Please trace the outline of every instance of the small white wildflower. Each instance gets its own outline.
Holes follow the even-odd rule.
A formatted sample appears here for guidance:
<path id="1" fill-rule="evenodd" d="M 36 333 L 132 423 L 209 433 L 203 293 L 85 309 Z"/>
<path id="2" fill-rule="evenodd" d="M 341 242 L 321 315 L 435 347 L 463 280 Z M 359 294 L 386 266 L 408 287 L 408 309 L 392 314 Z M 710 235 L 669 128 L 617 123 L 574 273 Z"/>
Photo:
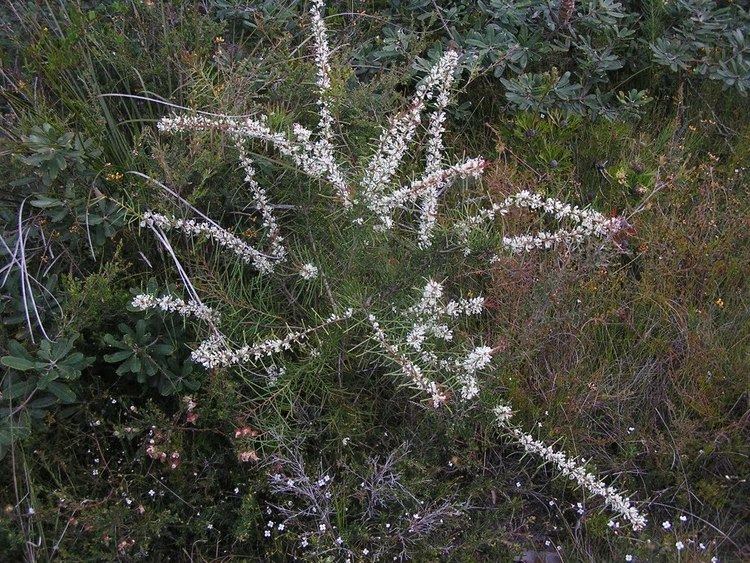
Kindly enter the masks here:
<path id="1" fill-rule="evenodd" d="M 681 541 L 677 541 L 675 544 L 676 549 L 679 551 L 683 550 L 684 548 L 685 547 L 683 542 Z"/>
<path id="2" fill-rule="evenodd" d="M 662 524 L 663 529 L 668 530 L 672 527 L 671 522 L 668 521 L 664 521 Z"/>
<path id="3" fill-rule="evenodd" d="M 300 269 L 298 273 L 303 279 L 307 280 L 311 280 L 317 278 L 319 274 L 319 270 L 314 264 L 310 263 L 305 263 Z"/>
<path id="4" fill-rule="evenodd" d="M 271 531 L 269 530 L 265 530 L 264 535 L 264 537 L 269 538 L 271 537 Z"/>
<path id="5" fill-rule="evenodd" d="M 326 530 L 326 524 L 322 523 L 318 526 L 318 527 L 321 532 L 325 532 Z"/>
<path id="6" fill-rule="evenodd" d="M 625 561 L 628 562 L 632 562 L 633 560 L 633 556 L 629 554 L 626 554 L 625 557 Z"/>
<path id="7" fill-rule="evenodd" d="M 687 521 L 687 517 L 684 515 L 680 515 L 679 518 L 679 520 L 683 522 Z"/>

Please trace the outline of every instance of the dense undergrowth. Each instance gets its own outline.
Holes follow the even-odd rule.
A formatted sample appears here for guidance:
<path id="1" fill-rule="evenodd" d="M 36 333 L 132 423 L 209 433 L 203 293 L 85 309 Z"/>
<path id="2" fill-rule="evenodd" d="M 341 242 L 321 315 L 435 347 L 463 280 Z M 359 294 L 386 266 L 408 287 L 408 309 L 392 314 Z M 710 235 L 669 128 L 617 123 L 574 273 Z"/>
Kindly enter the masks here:
<path id="1" fill-rule="evenodd" d="M 169 251 L 140 220 L 146 210 L 187 217 L 187 207 L 152 181 L 160 182 L 251 245 L 268 245 L 268 233 L 237 164 L 238 148 L 222 131 L 160 134 L 156 120 L 192 108 L 216 114 L 266 116 L 270 129 L 288 132 L 296 122 L 314 129 L 319 111 L 308 7 L 301 2 L 212 2 L 9 3 L 0 8 L 2 53 L 2 298 L 0 302 L 2 375 L 0 560 L 67 560 L 499 560 L 555 556 L 568 560 L 742 560 L 748 552 L 748 332 L 750 111 L 747 101 L 748 14 L 732 3 L 676 2 L 507 3 L 421 2 L 331 3 L 326 19 L 332 48 L 329 96 L 336 144 L 352 169 L 364 168 L 390 115 L 405 110 L 419 80 L 448 48 L 461 53 L 455 103 L 448 105 L 445 142 L 450 163 L 481 154 L 488 162 L 479 181 L 459 181 L 443 193 L 432 247 L 420 248 L 414 210 L 400 210 L 394 230 L 378 233 L 370 220 L 355 223 L 332 189 L 261 144 L 250 145 L 256 180 L 266 191 L 290 254 L 279 272 L 266 276 L 202 238 L 170 240 L 200 299 L 221 315 L 221 331 L 234 343 L 249 343 L 315 325 L 346 307 L 371 312 L 391 334 L 407 335 L 408 325 L 397 313 L 415 305 L 429 278 L 444 284 L 447 299 L 484 297 L 484 312 L 455 321 L 453 342 L 492 349 L 492 364 L 478 375 L 483 393 L 471 403 L 451 394 L 439 409 L 416 390 L 378 344 L 364 315 L 317 331 L 301 346 L 257 364 L 206 369 L 190 357 L 206 335 L 205 323 L 132 307 L 135 294 L 189 296 Z M 457 237 L 457 226 L 487 205 L 525 189 L 626 220 L 628 225 L 608 238 L 519 254 L 504 248 L 503 237 L 556 228 L 555 222 L 518 209 Z M 491 415 L 497 403 L 512 404 L 515 421 L 535 438 L 590 462 L 600 478 L 629 493 L 650 524 L 636 533 L 549 465 L 522 451 Z M 405 178 L 418 177 L 424 154 L 405 162 Z"/>

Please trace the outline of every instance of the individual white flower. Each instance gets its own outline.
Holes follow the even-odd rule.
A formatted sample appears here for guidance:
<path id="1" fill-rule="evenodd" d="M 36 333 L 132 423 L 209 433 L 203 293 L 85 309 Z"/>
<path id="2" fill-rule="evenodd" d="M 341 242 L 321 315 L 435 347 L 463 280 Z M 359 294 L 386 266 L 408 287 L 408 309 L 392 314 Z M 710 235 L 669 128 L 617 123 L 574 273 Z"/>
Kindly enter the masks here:
<path id="1" fill-rule="evenodd" d="M 662 524 L 663 529 L 668 530 L 672 527 L 672 526 L 671 522 L 667 521 L 664 521 Z"/>
<path id="2" fill-rule="evenodd" d="M 683 550 L 685 546 L 683 542 L 681 541 L 677 541 L 675 544 L 676 549 L 679 551 Z"/>

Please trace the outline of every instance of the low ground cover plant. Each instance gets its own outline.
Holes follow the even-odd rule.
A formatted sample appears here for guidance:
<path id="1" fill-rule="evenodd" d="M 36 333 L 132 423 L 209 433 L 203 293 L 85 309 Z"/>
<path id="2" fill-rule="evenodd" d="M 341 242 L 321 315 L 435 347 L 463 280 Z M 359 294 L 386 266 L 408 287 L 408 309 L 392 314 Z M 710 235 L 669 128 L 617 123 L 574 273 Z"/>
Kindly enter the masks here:
<path id="1" fill-rule="evenodd" d="M 506 5 L 408 4 L 419 17 L 407 30 L 400 5 L 352 11 L 315 0 L 306 4 L 162 3 L 65 4 L 40 8 L 11 4 L 7 11 L 24 35 L 4 34 L 3 168 L 8 182 L 2 198 L 2 412 L 0 451 L 4 467 L 0 547 L 12 557 L 32 560 L 253 559 L 349 560 L 733 560 L 747 556 L 747 384 L 747 157 L 745 13 L 740 8 L 688 2 L 652 7 L 642 19 L 620 3 Z M 644 60 L 673 69 L 673 79 L 647 91 L 638 86 Z M 363 40 L 386 17 L 379 51 Z M 602 93 L 617 71 L 630 91 Z M 560 52 L 560 68 L 543 71 L 543 56 Z M 631 39 L 635 27 L 653 31 L 649 43 Z"/>

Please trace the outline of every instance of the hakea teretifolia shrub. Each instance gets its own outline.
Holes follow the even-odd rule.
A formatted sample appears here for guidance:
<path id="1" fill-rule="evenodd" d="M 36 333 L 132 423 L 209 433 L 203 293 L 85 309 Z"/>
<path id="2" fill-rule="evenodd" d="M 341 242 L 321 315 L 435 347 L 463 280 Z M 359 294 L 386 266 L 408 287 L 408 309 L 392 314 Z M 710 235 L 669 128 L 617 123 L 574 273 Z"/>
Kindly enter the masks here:
<path id="1" fill-rule="evenodd" d="M 132 304 L 140 310 L 153 309 L 192 317 L 206 324 L 207 336 L 192 353 L 192 359 L 207 368 L 227 367 L 239 364 L 259 364 L 298 345 L 334 324 L 362 321 L 376 347 L 435 408 L 449 401 L 474 401 L 482 391 L 477 375 L 490 366 L 494 350 L 487 346 L 458 347 L 463 351 L 447 354 L 437 351 L 436 341 L 453 342 L 455 334 L 449 323 L 464 315 L 480 315 L 485 304 L 482 298 L 446 300 L 442 283 L 429 279 L 413 306 L 397 314 L 409 330 L 392 333 L 369 308 L 342 308 L 307 328 L 289 331 L 285 336 L 236 346 L 223 334 L 219 316 L 202 301 L 170 243 L 168 235 L 203 236 L 239 258 L 262 275 L 271 275 L 288 265 L 290 252 L 266 191 L 255 181 L 255 168 L 248 149 L 251 142 L 276 151 L 301 172 L 328 187 L 355 225 L 371 225 L 374 231 L 383 232 L 397 229 L 396 216 L 406 210 L 418 214 L 417 243 L 422 250 L 430 247 L 434 240 L 440 195 L 459 179 L 479 179 L 487 163 L 479 157 L 448 164 L 443 142 L 445 112 L 461 54 L 447 50 L 418 85 L 407 109 L 393 117 L 380 135 L 375 152 L 362 170 L 351 168 L 352 159 L 338 154 L 333 132 L 336 123 L 330 108 L 330 52 L 323 16 L 323 0 L 313 0 L 310 13 L 319 94 L 317 131 L 294 123 L 291 133 L 272 130 L 265 117 L 232 117 L 201 114 L 177 115 L 159 120 L 158 130 L 171 134 L 207 131 L 221 132 L 236 146 L 248 189 L 262 218 L 265 246 L 255 247 L 190 206 L 199 219 L 185 219 L 150 211 L 143 214 L 141 225 L 150 229 L 172 259 L 189 295 L 187 301 L 173 296 L 137 295 Z M 501 241 L 507 251 L 520 252 L 550 248 L 563 244 L 574 245 L 592 237 L 608 238 L 622 228 L 626 222 L 522 190 L 500 202 L 492 202 L 476 214 L 454 225 L 452 231 L 468 255 L 468 239 L 474 230 L 518 207 L 548 214 L 573 226 L 552 232 L 506 237 Z M 590 473 L 582 463 L 541 443 L 511 423 L 511 406 L 500 404 L 494 411 L 497 426 L 529 453 L 534 454 L 593 495 L 601 496 L 608 507 L 635 530 L 643 529 L 647 520 L 628 498 Z M 424 169 L 416 179 L 404 180 L 399 170 L 410 148 L 416 144 L 425 113 L 429 113 L 423 142 Z M 326 275 L 313 262 L 288 271 L 308 281 Z"/>

